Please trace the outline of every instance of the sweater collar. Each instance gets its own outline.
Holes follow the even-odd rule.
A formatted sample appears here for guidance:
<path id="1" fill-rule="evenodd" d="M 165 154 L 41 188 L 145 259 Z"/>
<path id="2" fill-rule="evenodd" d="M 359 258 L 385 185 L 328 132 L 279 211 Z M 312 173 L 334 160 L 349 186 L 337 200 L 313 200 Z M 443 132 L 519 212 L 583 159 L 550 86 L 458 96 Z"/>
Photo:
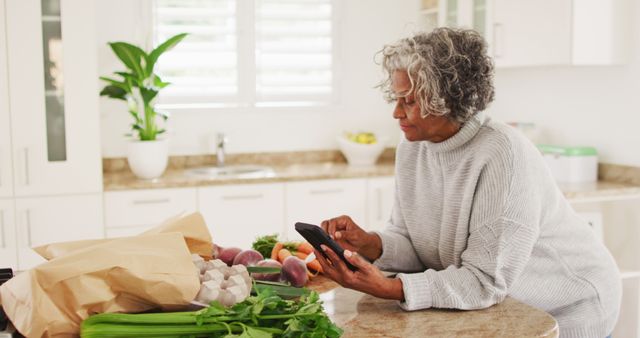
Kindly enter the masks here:
<path id="1" fill-rule="evenodd" d="M 445 152 L 454 150 L 463 145 L 473 138 L 478 132 L 485 121 L 485 117 L 483 112 L 479 112 L 471 117 L 471 119 L 464 123 L 461 129 L 451 137 L 441 142 L 437 142 L 424 141 L 426 144 L 428 149 L 435 152 Z"/>

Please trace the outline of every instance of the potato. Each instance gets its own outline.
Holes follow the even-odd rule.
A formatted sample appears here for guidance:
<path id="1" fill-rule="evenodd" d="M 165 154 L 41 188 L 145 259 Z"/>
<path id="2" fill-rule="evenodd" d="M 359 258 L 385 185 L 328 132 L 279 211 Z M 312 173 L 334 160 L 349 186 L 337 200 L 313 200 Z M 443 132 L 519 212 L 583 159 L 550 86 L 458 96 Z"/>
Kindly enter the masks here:
<path id="1" fill-rule="evenodd" d="M 279 281 L 281 277 L 281 273 L 252 273 L 252 277 L 257 280 L 270 281 Z M 282 264 L 276 260 L 270 259 L 266 259 L 258 262 L 255 266 L 266 267 L 275 267 L 282 268 Z"/>
<path id="2" fill-rule="evenodd" d="M 307 269 L 305 263 L 300 259 L 294 256 L 290 256 L 285 259 L 282 266 L 282 277 L 292 285 L 296 287 L 301 287 L 305 285 L 308 280 Z"/>
<path id="3" fill-rule="evenodd" d="M 257 251 L 252 249 L 248 249 L 243 251 L 236 255 L 235 259 L 233 261 L 233 265 L 238 265 L 251 266 L 264 259 L 261 253 Z"/>
<path id="4" fill-rule="evenodd" d="M 234 260 L 237 255 L 242 251 L 240 248 L 232 247 L 230 248 L 225 248 L 221 250 L 217 258 L 223 261 L 223 262 L 229 266 L 233 265 Z"/>

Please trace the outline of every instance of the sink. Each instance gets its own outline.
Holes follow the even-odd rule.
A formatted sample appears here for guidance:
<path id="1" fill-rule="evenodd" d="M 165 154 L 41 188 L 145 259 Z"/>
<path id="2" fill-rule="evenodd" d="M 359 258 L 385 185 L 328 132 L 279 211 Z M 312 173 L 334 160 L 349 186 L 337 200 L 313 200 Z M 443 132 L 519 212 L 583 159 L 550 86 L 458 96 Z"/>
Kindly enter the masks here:
<path id="1" fill-rule="evenodd" d="M 186 170 L 186 173 L 191 176 L 195 176 L 209 178 L 261 178 L 274 177 L 275 173 L 272 168 L 267 166 L 253 165 L 229 165 L 231 166 L 215 167 L 202 167 Z"/>

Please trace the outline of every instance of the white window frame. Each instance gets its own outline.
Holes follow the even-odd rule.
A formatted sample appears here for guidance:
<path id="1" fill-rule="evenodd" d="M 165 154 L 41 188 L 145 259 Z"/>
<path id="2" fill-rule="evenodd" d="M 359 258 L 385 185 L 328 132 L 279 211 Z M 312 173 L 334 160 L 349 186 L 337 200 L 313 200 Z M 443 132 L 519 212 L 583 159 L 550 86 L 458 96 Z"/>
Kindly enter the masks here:
<path id="1" fill-rule="evenodd" d="M 256 22 L 248 18 L 249 14 L 237 16 L 236 25 L 238 39 L 238 101 L 217 102 L 213 104 L 207 97 L 194 97 L 194 103 L 166 102 L 158 102 L 157 107 L 162 110 L 179 113 L 184 112 L 205 111 L 264 112 L 323 112 L 335 110 L 340 106 L 342 101 L 341 70 L 342 59 L 341 54 L 343 0 L 331 0 L 332 12 L 332 91 L 330 100 L 322 102 L 286 102 L 272 105 L 267 102 L 263 104 L 257 104 L 255 99 L 256 89 L 255 40 L 255 29 L 246 28 Z M 147 3 L 142 6 L 147 8 L 141 19 L 142 24 L 147 28 L 147 39 L 146 43 L 149 48 L 153 48 L 155 32 L 155 9 L 154 0 L 141 0 Z M 251 0 L 237 0 L 237 13 L 255 13 L 255 2 Z"/>

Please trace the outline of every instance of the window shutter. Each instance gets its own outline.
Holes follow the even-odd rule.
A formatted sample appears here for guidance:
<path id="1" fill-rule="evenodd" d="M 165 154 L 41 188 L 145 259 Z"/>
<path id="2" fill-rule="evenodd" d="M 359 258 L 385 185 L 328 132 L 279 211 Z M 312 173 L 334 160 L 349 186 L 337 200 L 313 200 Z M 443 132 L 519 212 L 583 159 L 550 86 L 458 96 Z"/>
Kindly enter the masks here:
<path id="1" fill-rule="evenodd" d="M 255 33 L 256 55 L 256 99 L 259 104 L 275 105 L 295 102 L 303 103 L 326 102 L 330 100 L 332 92 L 332 11 L 331 0 L 256 0 L 256 25 Z"/>
<path id="2" fill-rule="evenodd" d="M 296 106 L 329 103 L 333 93 L 333 55 L 332 0 L 155 0 L 155 45 L 180 32 L 191 33 L 176 48 L 161 57 L 157 70 L 164 80 L 173 84 L 161 92 L 160 103 L 189 104 L 219 104 L 251 106 Z M 250 76 L 250 81 L 240 81 L 239 76 Z M 240 1 L 254 1 L 250 7 Z M 253 8 L 254 10 L 241 10 L 237 8 Z M 238 29 L 238 22 L 242 23 L 242 27 Z"/>
<path id="3" fill-rule="evenodd" d="M 237 58 L 236 0 L 155 0 L 155 37 L 156 45 L 176 34 L 186 32 L 191 34 L 173 49 L 161 56 L 157 70 L 164 80 L 173 83 L 161 92 L 161 103 L 208 103 L 236 101 L 238 96 Z"/>

